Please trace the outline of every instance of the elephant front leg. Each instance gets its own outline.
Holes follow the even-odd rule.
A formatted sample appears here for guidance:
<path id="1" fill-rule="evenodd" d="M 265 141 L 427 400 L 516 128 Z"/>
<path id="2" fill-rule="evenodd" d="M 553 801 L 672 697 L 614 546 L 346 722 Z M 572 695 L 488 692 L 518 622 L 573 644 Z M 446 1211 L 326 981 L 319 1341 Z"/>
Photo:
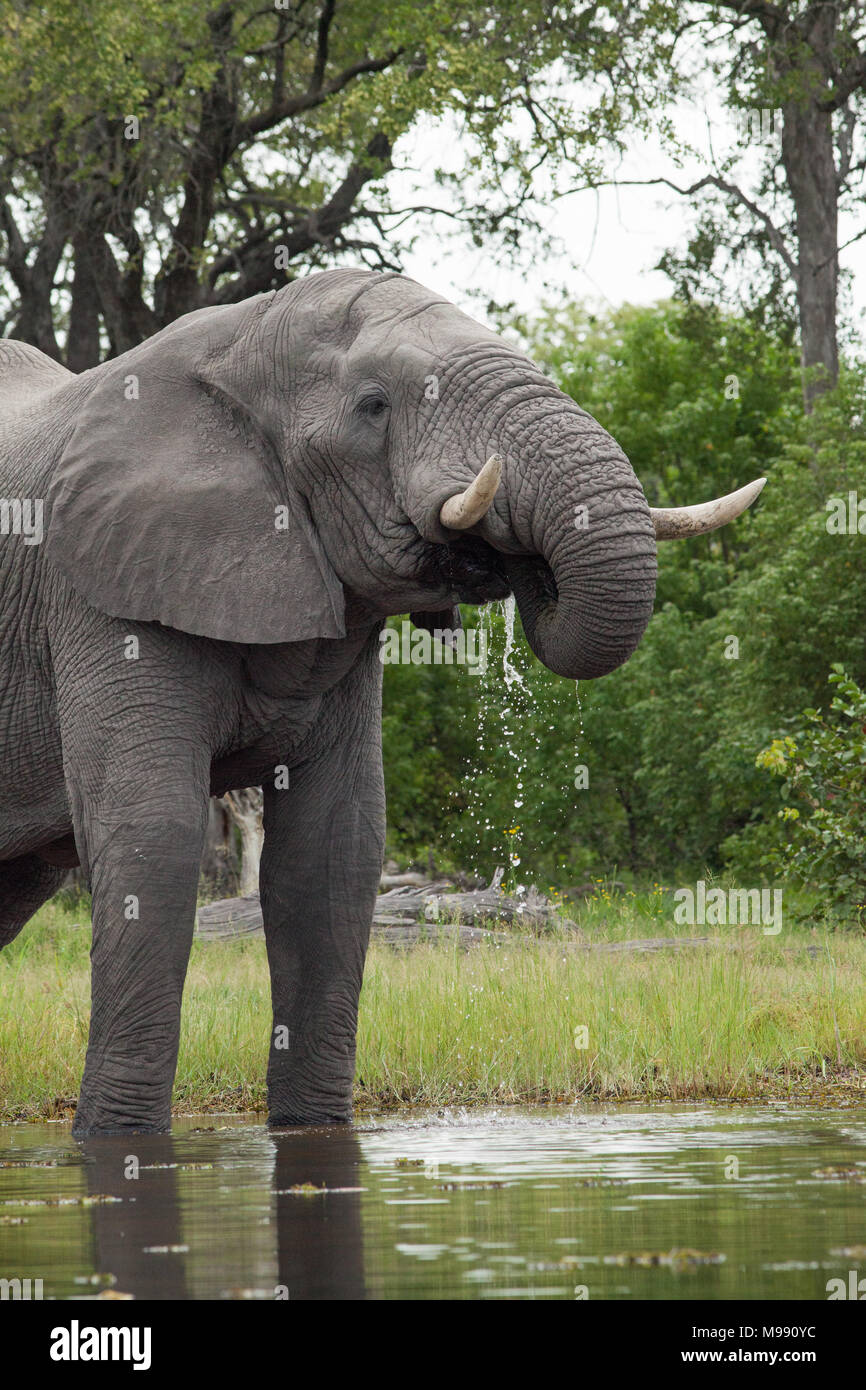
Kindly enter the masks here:
<path id="1" fill-rule="evenodd" d="M 93 936 L 91 955 L 91 1015 L 87 1056 L 73 1131 L 78 1136 L 126 1131 L 161 1132 L 170 1129 L 171 1096 L 177 1061 L 182 995 L 194 924 L 200 860 L 204 836 L 207 799 L 206 789 L 198 802 L 185 790 L 156 806 L 132 802 L 88 817 L 86 844 L 91 873 Z"/>
<path id="2" fill-rule="evenodd" d="M 160 1132 L 170 1129 L 171 1099 L 178 1049 L 182 994 L 194 925 L 199 869 L 207 816 L 209 760 L 203 750 L 176 752 L 169 765 L 164 754 L 119 754 L 113 777 L 95 776 L 94 763 L 79 743 L 68 770 L 77 845 L 92 891 L 91 1014 L 87 1056 L 73 1131 L 78 1136 L 123 1132 Z M 152 749 L 157 740 L 141 730 L 136 738 L 137 748 Z"/>
<path id="3" fill-rule="evenodd" d="M 265 788 L 264 816 L 265 838 L 261 869 L 261 898 L 272 986 L 273 1020 L 268 1071 L 269 1124 L 276 1126 L 346 1122 L 351 1119 L 358 1002 L 384 847 L 384 793 L 377 717 L 374 729 L 362 728 L 292 774 L 289 789 Z"/>
<path id="4" fill-rule="evenodd" d="M 207 817 L 211 759 L 227 698 L 197 643 L 157 624 L 123 624 L 82 606 L 74 623 L 59 624 L 51 639 L 63 749 L 64 772 L 78 855 L 92 891 L 91 1012 L 88 1052 L 73 1132 L 78 1135 L 131 1131 L 158 1132 L 170 1128 L 170 1103 L 178 1049 L 181 1000 L 194 924 L 200 862 Z"/>

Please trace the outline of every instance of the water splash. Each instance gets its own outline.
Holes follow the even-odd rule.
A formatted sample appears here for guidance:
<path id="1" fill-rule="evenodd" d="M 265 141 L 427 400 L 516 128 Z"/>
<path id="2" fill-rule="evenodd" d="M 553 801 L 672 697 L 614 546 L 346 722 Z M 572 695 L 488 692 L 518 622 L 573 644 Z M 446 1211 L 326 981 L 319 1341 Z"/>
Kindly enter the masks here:
<path id="1" fill-rule="evenodd" d="M 515 871 L 521 864 L 526 845 L 525 814 L 523 816 L 525 783 L 529 773 L 529 761 L 526 750 L 526 734 L 534 741 L 537 750 L 540 746 L 537 730 L 537 700 L 534 691 L 512 659 L 515 645 L 516 602 L 512 594 L 500 603 L 505 629 L 505 642 L 503 654 L 503 675 L 509 699 L 500 712 L 500 720 L 504 737 L 504 748 L 513 764 L 515 825 L 506 828 L 508 858 L 511 869 Z M 514 741 L 523 735 L 519 742 Z"/>
<path id="2" fill-rule="evenodd" d="M 504 618 L 505 628 L 505 646 L 503 656 L 503 673 L 506 685 L 510 689 L 516 682 L 525 692 L 528 688 L 522 674 L 514 665 L 511 659 L 514 648 L 516 602 L 513 593 L 501 601 L 501 610 Z"/>
<path id="3" fill-rule="evenodd" d="M 489 657 L 486 671 L 477 679 L 478 719 L 475 735 L 475 752 L 465 760 L 463 784 L 458 794 L 466 801 L 460 839 L 466 844 L 466 821 L 472 828 L 470 839 L 473 871 L 488 877 L 496 863 L 508 863 L 511 880 L 508 891 L 518 895 L 522 886 L 513 882 L 518 870 L 543 847 L 542 825 L 546 786 L 530 782 L 535 770 L 549 766 L 549 758 L 542 759 L 543 743 L 556 744 L 557 730 L 571 726 L 573 714 L 567 682 L 555 685 L 530 679 L 517 663 L 520 659 L 516 636 L 516 605 L 513 595 L 497 604 L 497 622 L 491 605 L 479 609 L 478 622 L 486 638 Z M 507 767 L 512 815 L 510 824 L 493 824 L 489 799 L 485 793 L 483 773 L 495 770 L 498 761 L 499 769 Z M 579 689 L 576 685 L 579 721 L 573 756 L 566 743 L 555 757 L 561 769 L 559 788 L 549 790 L 556 795 L 567 794 L 575 776 L 573 769 L 583 743 L 583 722 Z"/>
<path id="4" fill-rule="evenodd" d="M 581 701 L 580 682 L 576 679 L 575 684 L 575 692 L 578 716 L 574 750 L 575 764 L 576 770 L 581 764 L 581 751 L 584 735 L 584 727 L 582 706 Z"/>
<path id="5" fill-rule="evenodd" d="M 493 696 L 489 663 L 478 676 L 478 720 L 474 742 L 474 753 L 464 759 L 462 786 L 452 791 L 452 798 L 465 796 L 466 806 L 465 816 L 473 827 L 471 867 L 475 873 L 488 873 L 489 867 L 485 850 L 484 836 L 492 829 L 489 813 L 485 813 L 485 802 L 481 781 L 482 770 L 488 765 L 487 753 L 491 731 L 491 705 Z M 478 608 L 479 643 L 483 642 L 483 650 L 489 652 L 492 646 L 493 626 L 490 605 L 485 605 Z M 457 832 L 452 830 L 450 838 L 453 842 L 457 837 Z"/>

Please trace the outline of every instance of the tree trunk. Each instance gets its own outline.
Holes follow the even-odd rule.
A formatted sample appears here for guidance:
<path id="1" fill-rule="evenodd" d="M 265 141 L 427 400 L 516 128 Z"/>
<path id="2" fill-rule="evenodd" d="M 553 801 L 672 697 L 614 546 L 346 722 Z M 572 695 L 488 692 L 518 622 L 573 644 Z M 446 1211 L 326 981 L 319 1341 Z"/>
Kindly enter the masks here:
<path id="1" fill-rule="evenodd" d="M 98 293 L 86 246 L 77 238 L 74 248 L 74 275 L 72 289 L 69 328 L 66 349 L 66 364 L 69 370 L 78 373 L 98 365 L 100 358 L 100 326 Z"/>
<path id="2" fill-rule="evenodd" d="M 801 46 L 799 39 L 790 60 L 800 93 L 782 107 L 782 161 L 795 209 L 797 253 L 796 284 L 804 382 L 804 404 L 808 413 L 819 395 L 834 386 L 838 380 L 837 307 L 838 277 L 838 187 L 832 113 L 818 107 L 834 71 L 835 7 L 827 5 L 812 27 L 810 47 Z"/>
<path id="3" fill-rule="evenodd" d="M 241 897 L 259 892 L 259 870 L 263 844 L 263 796 L 260 788 L 248 788 L 243 790 L 226 793 L 222 800 L 241 833 L 241 868 L 240 891 Z"/>
<path id="4" fill-rule="evenodd" d="M 838 279 L 838 217 L 832 116 L 817 110 L 811 105 L 784 110 L 783 159 L 796 210 L 797 266 L 797 294 L 806 410 L 810 411 L 817 396 L 835 385 L 838 378 L 838 353 L 836 323 Z"/>
<path id="5" fill-rule="evenodd" d="M 239 891 L 240 877 L 240 865 L 235 843 L 234 824 L 231 814 L 223 799 L 211 798 L 209 802 L 208 817 L 204 849 L 201 862 L 201 875 L 208 892 L 218 896 L 232 895 Z"/>

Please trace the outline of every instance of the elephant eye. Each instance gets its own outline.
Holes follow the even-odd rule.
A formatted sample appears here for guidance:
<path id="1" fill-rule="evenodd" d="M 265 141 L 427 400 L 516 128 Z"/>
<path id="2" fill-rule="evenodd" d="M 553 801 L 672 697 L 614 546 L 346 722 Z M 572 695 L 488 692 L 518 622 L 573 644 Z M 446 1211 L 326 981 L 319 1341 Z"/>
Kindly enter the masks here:
<path id="1" fill-rule="evenodd" d="M 387 411 L 389 403 L 385 396 L 381 393 L 371 393 L 360 401 L 357 408 L 360 413 L 369 418 L 379 418 Z"/>

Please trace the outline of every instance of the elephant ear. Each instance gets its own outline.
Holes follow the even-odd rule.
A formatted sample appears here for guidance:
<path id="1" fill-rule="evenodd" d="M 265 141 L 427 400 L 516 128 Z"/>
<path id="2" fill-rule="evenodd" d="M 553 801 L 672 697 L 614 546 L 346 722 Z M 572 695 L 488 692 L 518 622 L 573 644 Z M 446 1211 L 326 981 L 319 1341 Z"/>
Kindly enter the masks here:
<path id="1" fill-rule="evenodd" d="M 46 554 L 89 603 L 112 616 L 160 623 L 194 634 L 239 643 L 273 643 L 345 636 L 344 594 L 312 525 L 305 499 L 290 487 L 282 463 L 244 401 L 236 364 L 248 371 L 259 355 L 236 344 L 250 317 L 249 305 L 197 312 L 185 317 L 137 348 L 92 373 L 97 382 L 84 404 L 49 488 Z M 250 381 L 250 394 L 263 383 Z"/>

